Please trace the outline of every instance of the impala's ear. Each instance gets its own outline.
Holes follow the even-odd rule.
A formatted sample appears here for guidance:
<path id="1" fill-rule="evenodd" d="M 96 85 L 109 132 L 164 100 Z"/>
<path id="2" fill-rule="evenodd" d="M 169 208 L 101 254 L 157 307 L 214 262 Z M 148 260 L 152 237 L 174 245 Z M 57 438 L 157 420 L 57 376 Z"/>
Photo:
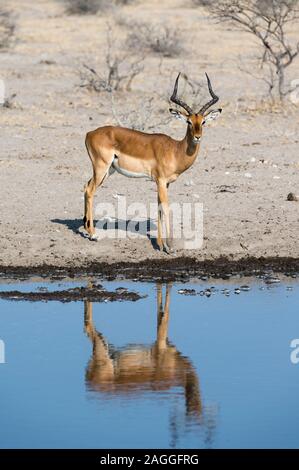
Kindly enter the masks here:
<path id="1" fill-rule="evenodd" d="M 204 124 L 213 120 L 215 120 L 219 117 L 222 112 L 222 110 L 220 107 L 219 109 L 210 111 L 204 118 Z"/>
<path id="2" fill-rule="evenodd" d="M 176 118 L 185 121 L 183 122 L 187 122 L 187 116 L 183 113 L 175 109 L 171 108 L 169 108 L 170 113 Z"/>

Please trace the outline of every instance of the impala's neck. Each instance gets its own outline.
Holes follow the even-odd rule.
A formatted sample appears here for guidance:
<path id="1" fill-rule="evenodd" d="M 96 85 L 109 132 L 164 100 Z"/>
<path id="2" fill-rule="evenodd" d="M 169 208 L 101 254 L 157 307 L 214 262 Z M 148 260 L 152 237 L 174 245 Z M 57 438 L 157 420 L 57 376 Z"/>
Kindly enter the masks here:
<path id="1" fill-rule="evenodd" d="M 191 158 L 196 158 L 200 148 L 200 144 L 194 142 L 193 137 L 191 130 L 189 126 L 187 126 L 187 129 L 186 134 L 184 138 L 180 143 L 180 149 L 187 159 L 187 160 Z"/>

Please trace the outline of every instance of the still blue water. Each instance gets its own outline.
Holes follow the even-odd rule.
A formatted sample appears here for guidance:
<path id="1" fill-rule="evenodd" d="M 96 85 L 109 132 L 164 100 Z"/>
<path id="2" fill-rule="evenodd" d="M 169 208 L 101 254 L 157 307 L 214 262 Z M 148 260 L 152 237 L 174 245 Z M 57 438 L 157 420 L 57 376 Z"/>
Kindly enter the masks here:
<path id="1" fill-rule="evenodd" d="M 267 289 L 262 280 L 251 280 L 249 292 L 233 293 L 236 285 L 221 283 L 210 297 L 180 295 L 180 288 L 203 288 L 198 284 L 159 286 L 152 284 L 121 282 L 103 284 L 111 290 L 121 285 L 148 295 L 145 299 L 134 302 L 101 303 L 15 302 L 0 300 L 0 338 L 5 349 L 5 363 L 0 363 L 0 448 L 217 448 L 254 448 L 299 447 L 299 365 L 291 361 L 291 341 L 299 337 L 299 285 L 294 280 L 290 291 L 288 281 Z M 1 289 L 31 290 L 36 284 L 1 285 Z M 75 284 L 40 284 L 52 289 L 71 287 Z M 232 295 L 226 296 L 220 292 L 222 288 L 229 288 Z"/>

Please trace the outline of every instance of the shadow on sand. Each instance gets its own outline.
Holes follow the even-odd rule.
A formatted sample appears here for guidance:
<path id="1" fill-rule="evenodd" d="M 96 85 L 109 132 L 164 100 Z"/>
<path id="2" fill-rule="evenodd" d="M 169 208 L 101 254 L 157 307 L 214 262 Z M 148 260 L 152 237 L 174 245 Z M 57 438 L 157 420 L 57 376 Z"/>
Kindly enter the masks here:
<path id="1" fill-rule="evenodd" d="M 103 219 L 105 220 L 94 221 L 95 228 L 98 230 L 106 230 L 104 231 L 112 230 L 123 231 L 138 234 L 147 238 L 151 243 L 153 248 L 157 250 L 159 249 L 157 242 L 157 238 L 151 234 L 151 231 L 155 231 L 157 227 L 155 223 L 152 219 L 141 220 L 137 220 L 127 219 L 117 219 L 111 220 Z M 57 218 L 51 220 L 52 223 L 64 225 L 65 226 L 74 233 L 78 234 L 84 238 L 89 238 L 86 232 L 79 230 L 82 228 L 83 230 L 83 223 L 82 219 L 61 219 Z"/>

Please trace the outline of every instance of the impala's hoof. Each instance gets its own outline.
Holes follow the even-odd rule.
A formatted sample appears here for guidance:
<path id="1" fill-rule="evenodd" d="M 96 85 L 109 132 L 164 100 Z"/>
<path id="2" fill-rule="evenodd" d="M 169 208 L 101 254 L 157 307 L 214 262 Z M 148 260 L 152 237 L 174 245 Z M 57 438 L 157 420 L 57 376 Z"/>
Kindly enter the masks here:
<path id="1" fill-rule="evenodd" d="M 168 254 L 175 254 L 176 251 L 175 250 L 173 246 L 173 240 L 171 239 L 169 239 L 164 241 L 164 251 Z"/>
<path id="2" fill-rule="evenodd" d="M 164 246 L 164 252 L 166 252 L 168 254 L 173 254 L 175 253 L 175 249 L 174 251 L 173 247 L 170 246 L 165 243 Z"/>
<path id="3" fill-rule="evenodd" d="M 156 240 L 156 244 L 155 249 L 156 249 L 163 252 L 164 248 L 164 245 L 162 241 L 158 242 L 160 241 Z"/>

